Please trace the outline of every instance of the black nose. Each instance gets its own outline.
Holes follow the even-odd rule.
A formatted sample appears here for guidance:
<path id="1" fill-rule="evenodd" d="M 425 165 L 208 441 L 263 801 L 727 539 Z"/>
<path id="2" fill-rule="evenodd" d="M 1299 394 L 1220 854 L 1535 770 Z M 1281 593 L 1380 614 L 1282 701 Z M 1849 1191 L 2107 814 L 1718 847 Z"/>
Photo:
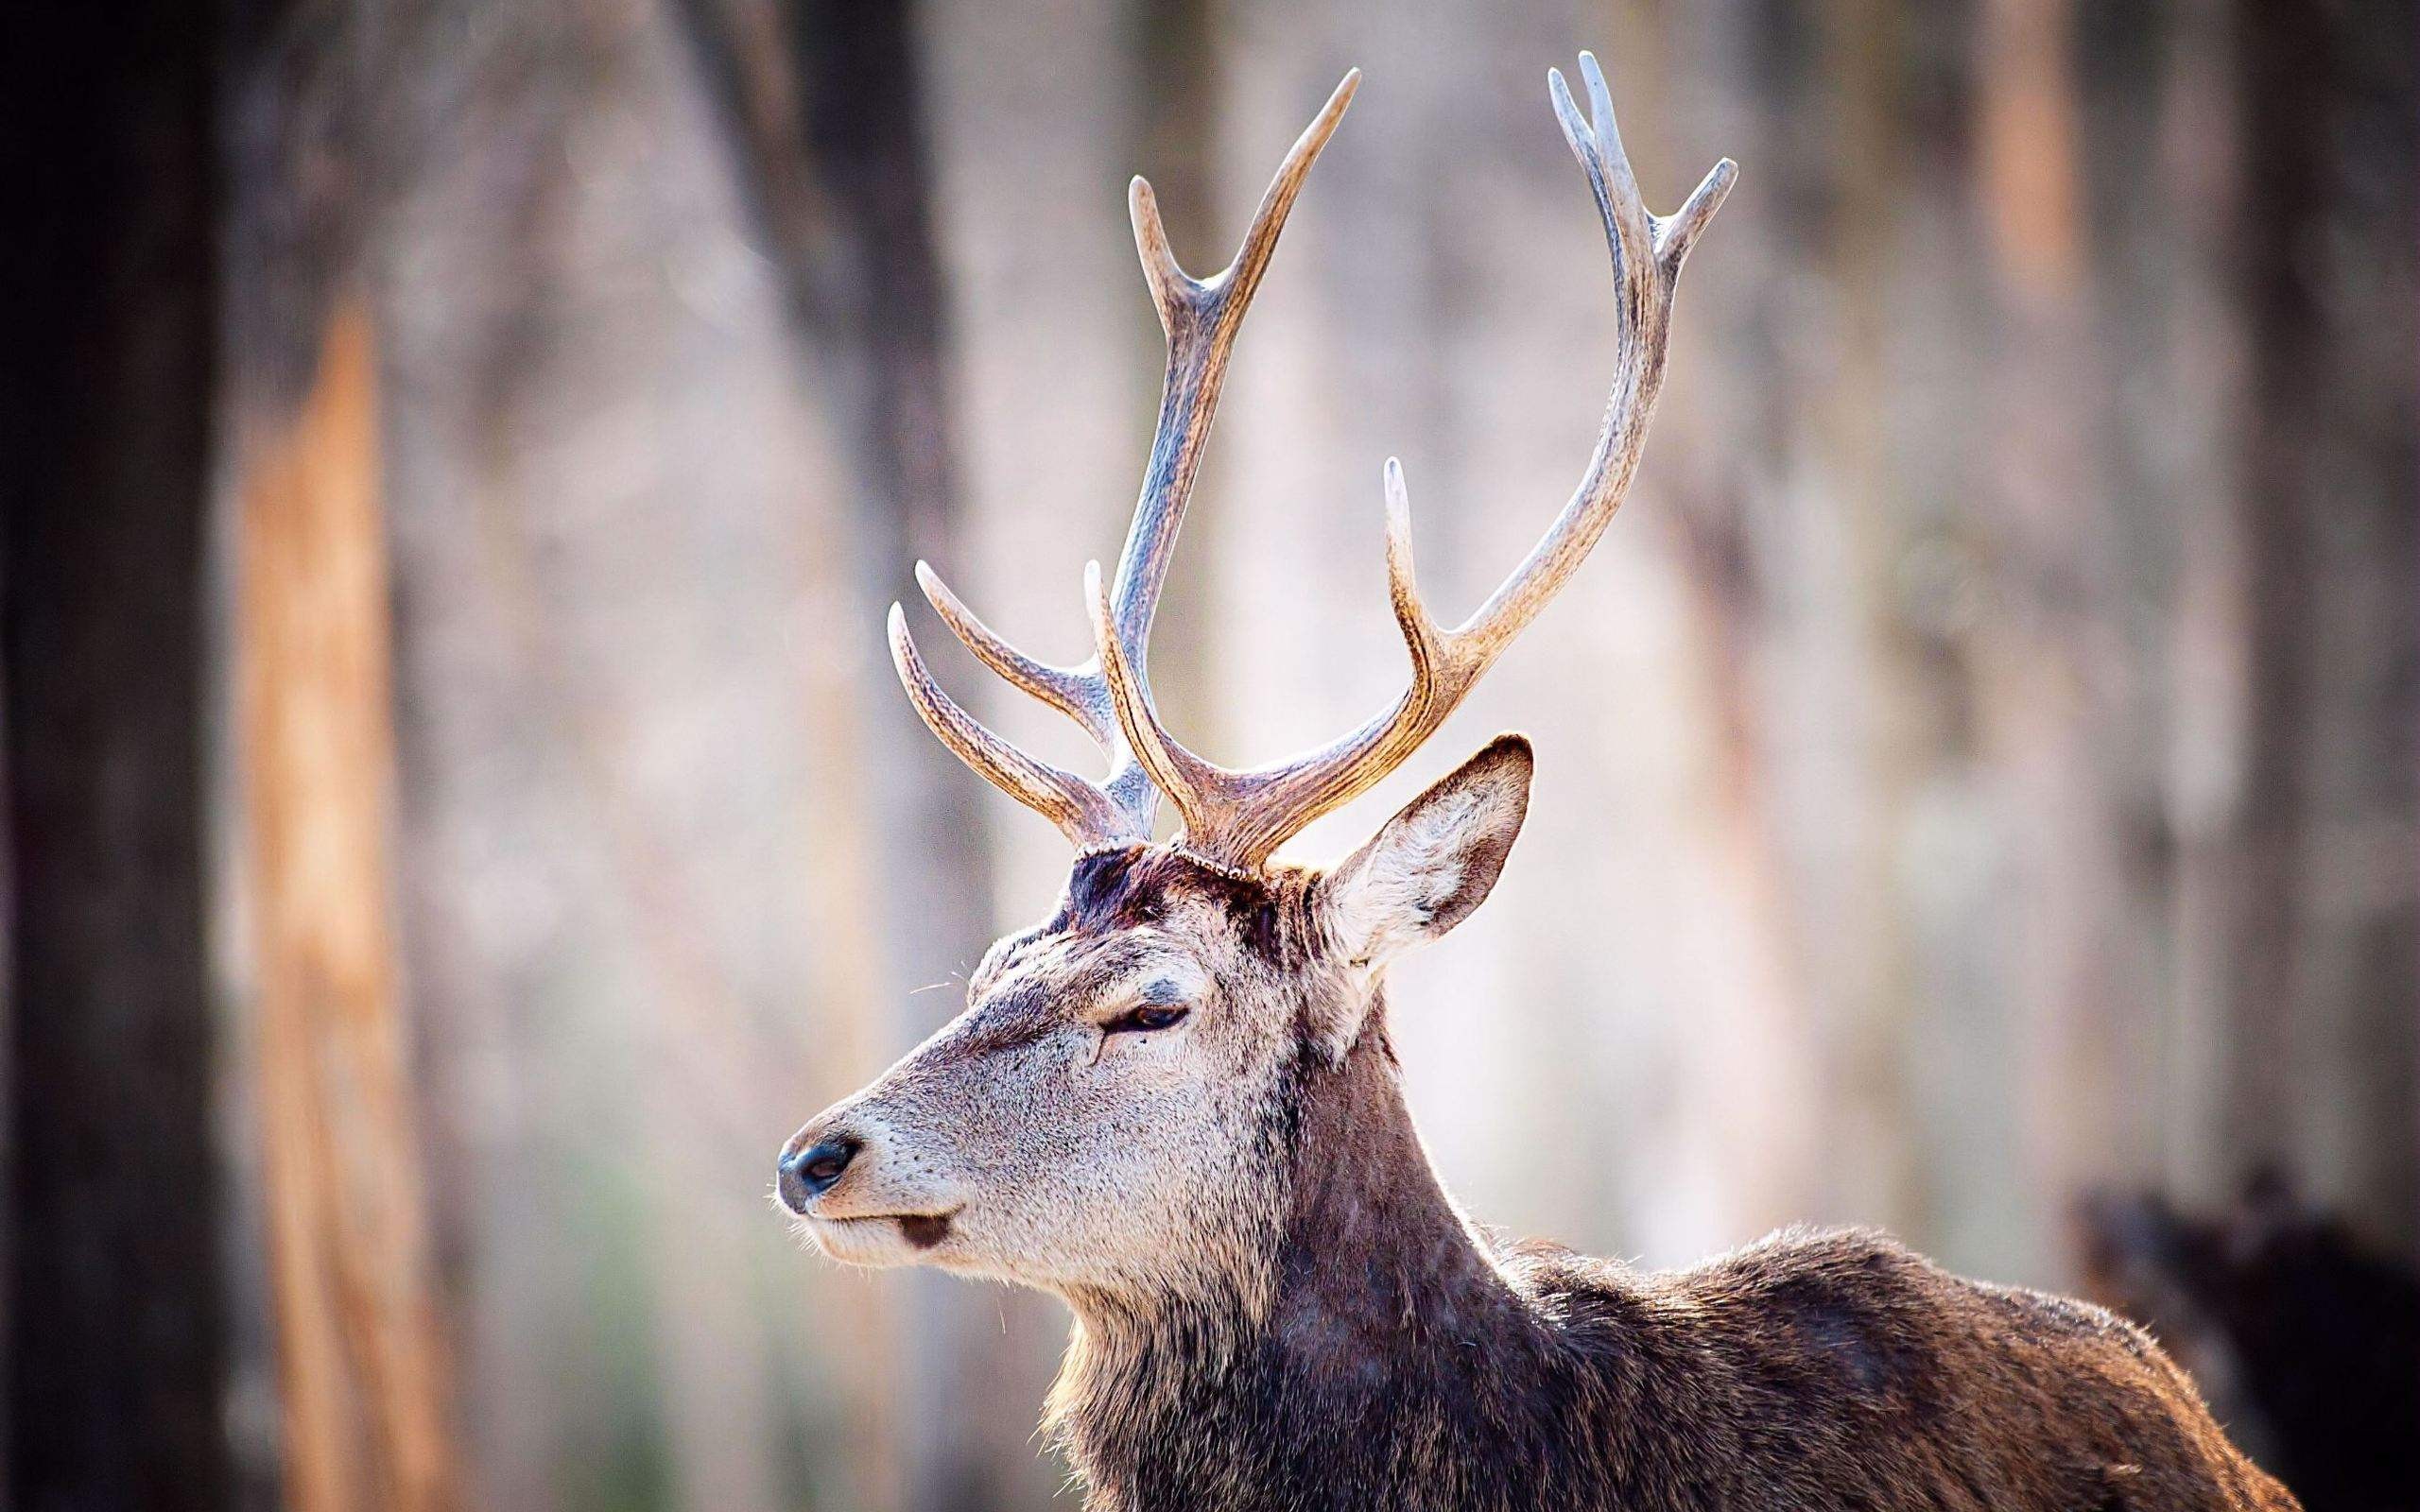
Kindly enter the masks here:
<path id="1" fill-rule="evenodd" d="M 838 1182 L 861 1146 L 858 1141 L 842 1137 L 832 1137 L 785 1157 L 778 1164 L 778 1186 L 783 1202 L 792 1211 L 804 1214 L 809 1202 Z"/>

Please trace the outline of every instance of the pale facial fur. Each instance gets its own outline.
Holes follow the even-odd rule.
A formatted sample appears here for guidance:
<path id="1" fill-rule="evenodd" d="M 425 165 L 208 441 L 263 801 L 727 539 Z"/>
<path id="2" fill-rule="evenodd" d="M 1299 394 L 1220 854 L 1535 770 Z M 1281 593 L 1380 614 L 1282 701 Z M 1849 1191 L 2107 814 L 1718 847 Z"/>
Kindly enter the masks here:
<path id="1" fill-rule="evenodd" d="M 1530 764 L 1527 742 L 1506 736 L 1408 807 L 1331 874 L 1281 867 L 1251 880 L 1229 877 L 1164 845 L 1080 859 L 1058 911 L 1041 926 L 995 944 L 970 981 L 968 1008 L 867 1088 L 809 1122 L 785 1147 L 783 1194 L 804 1233 L 831 1258 L 862 1265 L 921 1263 L 1073 1294 L 1129 1298 L 1250 1281 L 1279 1221 L 1288 1131 L 1281 1088 L 1306 1056 L 1332 1065 L 1357 1037 L 1389 958 L 1465 918 L 1493 884 L 1524 815 Z M 834 1142 L 850 1148 L 842 1170 L 819 1191 L 791 1168 Z"/>

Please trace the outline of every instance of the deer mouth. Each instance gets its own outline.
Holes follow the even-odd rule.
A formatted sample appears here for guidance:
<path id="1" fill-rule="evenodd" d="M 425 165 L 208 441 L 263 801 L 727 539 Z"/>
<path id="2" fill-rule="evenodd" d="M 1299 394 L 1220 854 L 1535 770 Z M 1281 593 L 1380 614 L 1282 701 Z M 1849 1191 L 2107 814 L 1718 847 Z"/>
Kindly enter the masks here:
<path id="1" fill-rule="evenodd" d="M 851 1263 L 867 1264 L 896 1263 L 933 1249 L 949 1237 L 959 1208 L 936 1213 L 908 1212 L 838 1216 L 810 1215 L 805 1224 L 820 1247 L 831 1258 Z"/>

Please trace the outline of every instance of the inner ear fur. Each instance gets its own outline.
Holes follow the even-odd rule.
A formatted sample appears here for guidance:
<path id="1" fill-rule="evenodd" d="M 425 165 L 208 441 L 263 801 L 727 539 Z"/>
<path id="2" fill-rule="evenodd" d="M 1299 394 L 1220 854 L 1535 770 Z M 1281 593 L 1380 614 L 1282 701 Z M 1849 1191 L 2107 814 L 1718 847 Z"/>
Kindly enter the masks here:
<path id="1" fill-rule="evenodd" d="M 1495 885 L 1524 820 L 1534 765 L 1531 743 L 1523 735 L 1509 732 L 1498 737 L 1400 810 L 1363 846 L 1334 869 L 1322 885 L 1324 923 L 1346 962 L 1357 966 L 1377 966 L 1404 949 L 1444 935 L 1478 907 Z"/>

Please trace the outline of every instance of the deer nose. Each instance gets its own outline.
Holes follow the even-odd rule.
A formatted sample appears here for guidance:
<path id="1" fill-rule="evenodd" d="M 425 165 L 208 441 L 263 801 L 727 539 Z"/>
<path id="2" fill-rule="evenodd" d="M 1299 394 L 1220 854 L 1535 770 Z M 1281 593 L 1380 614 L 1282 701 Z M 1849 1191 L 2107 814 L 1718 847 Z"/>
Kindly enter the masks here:
<path id="1" fill-rule="evenodd" d="M 778 1164 L 778 1188 L 783 1201 L 792 1211 L 804 1214 L 812 1200 L 838 1181 L 861 1147 L 860 1142 L 843 1136 L 828 1137 L 809 1146 L 785 1155 Z"/>

